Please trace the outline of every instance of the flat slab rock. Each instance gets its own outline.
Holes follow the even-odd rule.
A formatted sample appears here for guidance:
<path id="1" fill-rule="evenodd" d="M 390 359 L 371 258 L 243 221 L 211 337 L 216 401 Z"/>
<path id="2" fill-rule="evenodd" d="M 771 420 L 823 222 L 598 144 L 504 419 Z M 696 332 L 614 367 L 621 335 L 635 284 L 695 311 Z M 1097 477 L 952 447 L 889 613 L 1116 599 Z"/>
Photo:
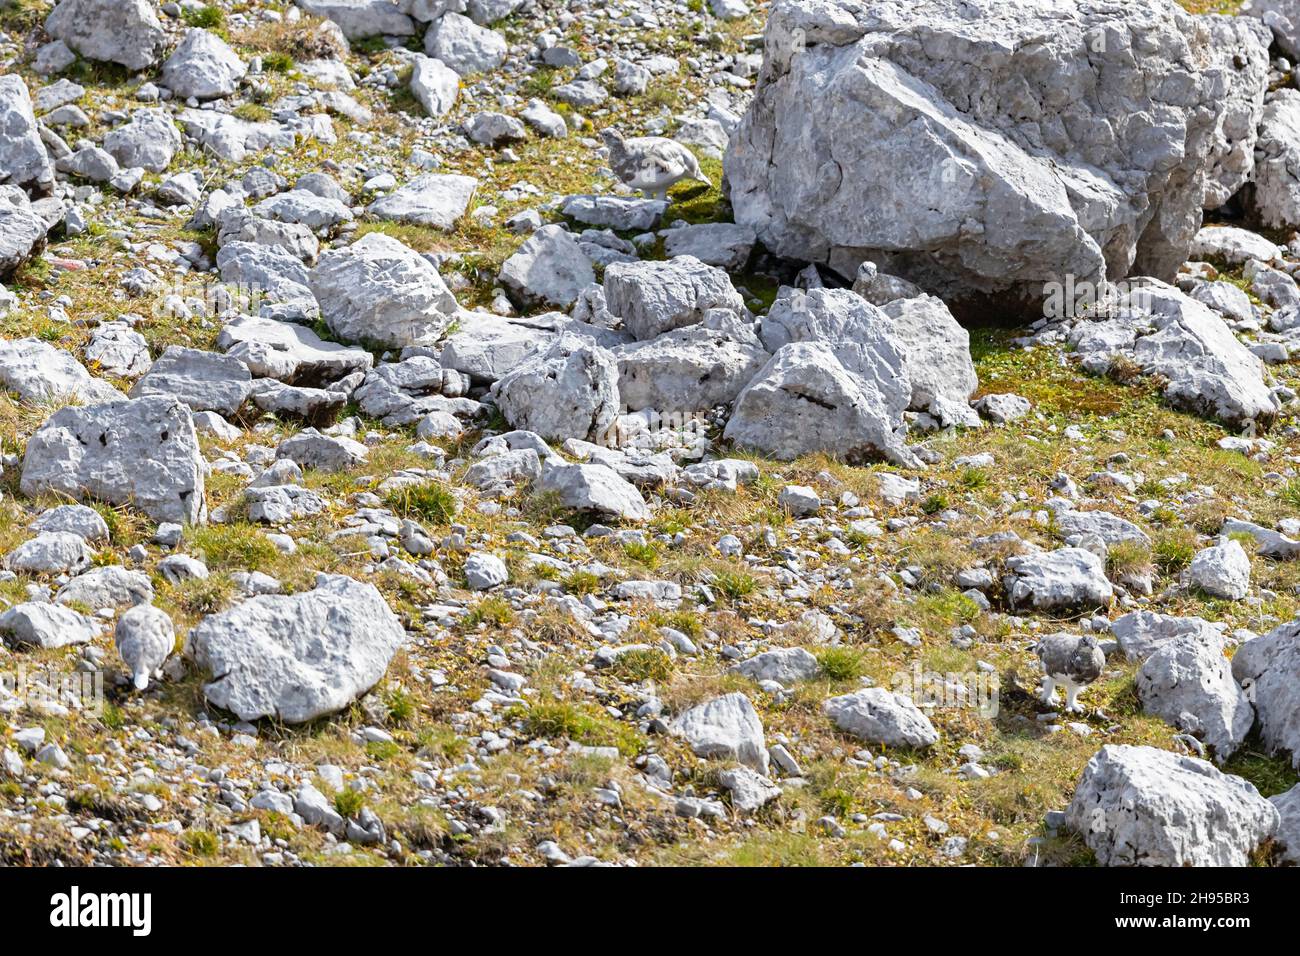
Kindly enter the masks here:
<path id="1" fill-rule="evenodd" d="M 1067 812 L 1067 825 L 1081 835 L 1103 866 L 1246 866 L 1253 851 L 1279 828 L 1279 811 L 1244 778 L 1222 773 L 1206 761 L 1146 746 L 1106 745 L 1088 762 Z"/>
<path id="2" fill-rule="evenodd" d="M 909 697 L 877 687 L 863 689 L 850 694 L 828 699 L 823 706 L 824 712 L 841 731 L 868 742 L 897 747 L 922 748 L 929 747 L 938 741 L 939 735 L 928 718 L 920 711 Z"/>
<path id="3" fill-rule="evenodd" d="M 419 177 L 371 203 L 367 212 L 381 219 L 411 223 L 449 231 L 464 214 L 478 186 L 478 180 L 470 176 L 431 173 Z"/>
<path id="4" fill-rule="evenodd" d="M 53 414 L 27 443 L 20 484 L 21 493 L 32 497 L 53 491 L 79 499 L 89 497 L 113 504 L 132 505 L 158 521 L 197 523 L 205 518 L 204 481 L 206 463 L 200 451 L 190 410 L 176 399 L 155 397 L 108 402 L 88 407 L 66 407 Z"/>
<path id="5" fill-rule="evenodd" d="M 203 688 L 210 703 L 230 711 L 244 721 L 272 717 L 292 725 L 337 712 L 370 689 L 382 677 L 392 656 L 406 638 L 403 627 L 375 586 L 359 582 L 343 575 L 319 575 L 314 590 L 292 595 L 264 595 L 251 598 L 226 611 L 205 618 L 190 632 L 188 648 L 195 661 L 214 676 Z"/>

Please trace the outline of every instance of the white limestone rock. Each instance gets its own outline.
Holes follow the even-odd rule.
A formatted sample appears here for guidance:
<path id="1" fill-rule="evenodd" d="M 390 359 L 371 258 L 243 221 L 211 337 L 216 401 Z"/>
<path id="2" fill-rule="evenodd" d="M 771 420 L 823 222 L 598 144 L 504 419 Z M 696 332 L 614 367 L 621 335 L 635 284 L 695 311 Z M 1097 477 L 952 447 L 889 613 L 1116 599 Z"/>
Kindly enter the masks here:
<path id="1" fill-rule="evenodd" d="M 766 775 L 769 760 L 761 720 L 747 697 L 738 691 L 695 706 L 678 716 L 670 725 L 671 733 L 686 740 L 696 755 L 704 758 L 735 761 L 761 774 Z"/>
<path id="2" fill-rule="evenodd" d="M 190 631 L 187 647 L 197 664 L 211 673 L 211 681 L 203 686 L 208 702 L 234 713 L 241 721 L 270 717 L 294 725 L 339 711 L 373 687 L 383 675 L 394 653 L 405 639 L 405 631 L 376 587 L 345 576 L 320 574 L 314 589 L 293 595 L 264 595 L 250 598 L 224 612 L 206 617 Z"/>
<path id="3" fill-rule="evenodd" d="M 1216 760 L 1221 763 L 1235 753 L 1253 727 L 1255 715 L 1247 696 L 1233 678 L 1229 661 L 1224 655 L 1222 641 L 1206 641 L 1193 634 L 1169 641 L 1154 652 L 1141 667 L 1136 678 L 1137 691 L 1146 712 L 1159 717 L 1183 731 L 1197 736 L 1213 747 Z"/>
<path id="4" fill-rule="evenodd" d="M 0 76 L 0 185 L 14 185 L 39 195 L 48 194 L 54 183 L 54 171 L 40 135 L 27 87 L 21 77 L 11 74 Z"/>
<path id="5" fill-rule="evenodd" d="M 350 245 L 325 252 L 309 277 L 311 291 L 320 305 L 322 317 L 333 332 L 346 341 L 372 343 L 390 348 L 434 343 L 441 336 L 455 317 L 458 304 L 433 265 L 409 247 L 383 233 L 369 233 Z"/>
<path id="6" fill-rule="evenodd" d="M 569 464 L 548 460 L 534 486 L 535 491 L 554 494 L 559 504 L 563 507 L 586 512 L 593 512 L 633 522 L 649 520 L 650 510 L 638 489 L 611 468 L 600 464 Z"/>
<path id="7" fill-rule="evenodd" d="M 1036 299 L 1050 280 L 1119 278 L 1134 272 L 1172 279 L 1207 208 L 1219 205 L 1247 180 L 1253 159 L 1254 125 L 1267 83 L 1267 32 L 1244 18 L 1192 17 L 1170 0 L 1134 5 L 1085 0 L 988 0 L 973 10 L 964 0 L 883 0 L 866 5 L 834 0 L 779 0 L 768 13 L 763 66 L 751 105 L 732 141 L 724 163 L 737 223 L 753 226 L 765 246 L 779 256 L 826 263 L 848 278 L 866 258 L 950 301 L 985 294 Z M 1165 81 L 1175 74 L 1179 82 L 1175 97 Z M 1159 126 L 1132 120 L 1159 115 Z"/>
<path id="8" fill-rule="evenodd" d="M 206 464 L 200 452 L 190 411 L 182 402 L 166 398 L 145 398 L 109 402 L 87 407 L 64 407 L 49 418 L 28 441 L 19 485 L 23 494 L 31 496 L 54 492 L 77 499 L 89 497 L 115 504 L 133 506 L 156 520 L 196 524 L 205 519 L 204 480 Z"/>
<path id="9" fill-rule="evenodd" d="M 445 116 L 455 104 L 459 94 L 460 76 L 438 58 L 417 55 L 414 59 L 409 85 L 411 92 L 420 103 L 429 117 L 440 118 Z"/>
<path id="10" fill-rule="evenodd" d="M 215 411 L 228 417 L 236 414 L 247 399 L 252 388 L 250 371 L 236 357 L 179 346 L 169 346 L 132 388 L 131 398 L 168 397 L 178 399 L 194 411 Z"/>
<path id="11" fill-rule="evenodd" d="M 595 273 L 590 259 L 570 233 L 557 223 L 537 229 L 502 266 L 498 279 L 508 291 L 525 305 L 548 305 L 568 309 L 581 292 L 595 281 Z"/>
<path id="12" fill-rule="evenodd" d="M 377 218 L 426 226 L 446 231 L 454 228 L 465 213 L 478 187 L 478 180 L 470 176 L 429 173 L 421 176 L 371 203 L 367 211 Z"/>
<path id="13" fill-rule="evenodd" d="M 700 322 L 710 309 L 721 308 L 740 314 L 745 313 L 744 302 L 725 272 L 690 256 L 681 256 L 665 261 L 614 263 L 607 267 L 604 278 L 604 293 L 609 311 L 622 320 L 623 327 L 638 340 L 648 340 L 671 330 Z"/>
<path id="14" fill-rule="evenodd" d="M 917 466 L 918 460 L 902 438 L 902 413 L 912 393 L 899 354 L 885 339 L 873 344 L 882 362 L 876 368 L 877 378 L 869 381 L 845 367 L 830 346 L 815 342 L 799 342 L 782 346 L 737 398 L 723 435 L 738 445 L 758 450 L 781 460 L 791 460 L 808 453 L 831 451 L 851 462 L 883 458 L 904 466 Z"/>
<path id="15" fill-rule="evenodd" d="M 1188 569 L 1188 583 L 1214 597 L 1231 600 L 1241 600 L 1249 594 L 1251 569 L 1250 560 L 1245 551 L 1236 540 L 1225 538 L 1215 545 L 1200 551 L 1195 555 Z"/>
<path id="16" fill-rule="evenodd" d="M 1290 752 L 1293 767 L 1300 771 L 1300 620 L 1281 625 L 1266 635 L 1245 642 L 1232 658 L 1232 673 L 1255 707 L 1258 729 L 1262 743 L 1271 752 Z"/>
<path id="17" fill-rule="evenodd" d="M 181 41 L 162 66 L 160 83 L 182 99 L 210 100 L 227 97 L 236 91 L 247 70 L 247 65 L 221 37 L 205 29 L 193 28 L 186 31 Z"/>
<path id="18" fill-rule="evenodd" d="M 507 43 L 505 37 L 495 31 L 477 24 L 459 13 L 447 12 L 431 25 L 424 38 L 424 51 L 430 57 L 438 58 L 462 77 L 490 71 L 501 65 L 507 55 Z"/>
<path id="19" fill-rule="evenodd" d="M 940 736 L 928 718 L 916 706 L 909 697 L 876 686 L 826 700 L 822 710 L 840 730 L 862 740 L 891 747 L 926 748 L 937 742 Z"/>
<path id="20" fill-rule="evenodd" d="M 35 338 L 27 338 L 11 341 L 0 340 L 0 386 L 15 393 L 22 401 L 33 403 L 76 401 L 89 405 L 123 399 L 122 393 L 108 383 L 91 375 L 70 353 Z"/>
<path id="21" fill-rule="evenodd" d="M 167 37 L 150 0 L 60 0 L 45 21 L 45 32 L 85 58 L 118 64 L 132 71 L 144 70 L 157 62 L 165 45 Z"/>
<path id="22" fill-rule="evenodd" d="M 560 335 L 546 350 L 529 358 L 494 384 L 492 394 L 498 407 L 511 427 L 535 432 L 544 438 L 561 441 L 570 438 L 584 439 L 602 436 L 613 423 L 619 412 L 618 366 L 613 354 L 590 341 L 569 333 Z"/>
<path id="23" fill-rule="evenodd" d="M 1066 814 L 1067 825 L 1080 834 L 1103 866 L 1247 866 L 1251 853 L 1278 830 L 1280 813 L 1244 778 L 1222 773 L 1206 761 L 1145 746 L 1106 745 L 1087 763 Z"/>
<path id="24" fill-rule="evenodd" d="M 1004 586 L 1011 606 L 1045 612 L 1109 607 L 1115 593 L 1105 575 L 1103 561 L 1090 551 L 1074 547 L 1047 552 L 1012 557 L 1005 563 L 1009 573 Z"/>
<path id="25" fill-rule="evenodd" d="M 0 633 L 14 645 L 52 649 L 91 642 L 100 633 L 100 627 L 94 619 L 57 604 L 25 602 L 13 606 L 0 615 Z"/>

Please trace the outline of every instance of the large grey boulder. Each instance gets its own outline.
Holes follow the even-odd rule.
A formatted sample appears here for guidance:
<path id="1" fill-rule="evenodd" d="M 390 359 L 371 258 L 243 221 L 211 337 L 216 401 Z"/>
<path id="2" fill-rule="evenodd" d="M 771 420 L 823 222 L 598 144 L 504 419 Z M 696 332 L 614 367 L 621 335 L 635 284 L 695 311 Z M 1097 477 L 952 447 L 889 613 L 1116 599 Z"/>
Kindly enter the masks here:
<path id="1" fill-rule="evenodd" d="M 826 700 L 822 709 L 839 730 L 864 741 L 895 747 L 922 748 L 929 747 L 938 741 L 939 735 L 928 718 L 916 706 L 908 696 L 877 687 L 872 687 Z"/>
<path id="2" fill-rule="evenodd" d="M 710 266 L 691 256 L 681 256 L 667 261 L 615 262 L 605 270 L 604 293 L 609 311 L 622 320 L 624 328 L 639 340 L 647 340 L 674 329 L 700 322 L 709 309 L 724 308 L 739 314 L 744 313 L 744 301 L 723 270 Z"/>
<path id="3" fill-rule="evenodd" d="M 45 248 L 48 224 L 33 210 L 26 197 L 17 187 L 8 187 L 11 192 L 0 192 L 0 281 L 7 278 Z"/>
<path id="4" fill-rule="evenodd" d="M 715 323 L 706 318 L 702 323 L 673 330 L 650 340 L 623 345 L 613 350 L 618 364 L 618 391 L 621 402 L 629 410 L 653 409 L 661 413 L 707 410 L 722 404 L 730 404 L 771 358 L 750 330 L 741 330 L 732 313 L 716 310 L 709 315 L 721 314 L 725 319 Z"/>
<path id="5" fill-rule="evenodd" d="M 580 194 L 567 197 L 560 209 L 564 215 L 586 225 L 623 231 L 646 231 L 657 227 L 669 205 L 667 200 L 657 200 L 634 197 L 594 194 Z"/>
<path id="6" fill-rule="evenodd" d="M 1293 60 L 1300 57 L 1300 0 L 1246 0 L 1241 6 L 1240 15 L 1257 18 L 1270 28 L 1275 41 L 1284 53 Z"/>
<path id="7" fill-rule="evenodd" d="M 1187 571 L 1188 583 L 1214 597 L 1231 600 L 1242 600 L 1249 593 L 1251 566 L 1249 558 L 1239 542 L 1226 537 L 1217 544 L 1199 551 L 1194 557 Z"/>
<path id="8" fill-rule="evenodd" d="M 1294 621 L 1277 627 L 1268 634 L 1248 641 L 1238 649 L 1232 660 L 1232 675 L 1242 686 L 1255 708 L 1261 742 L 1270 752 L 1290 752 L 1293 767 L 1300 771 L 1300 621 Z"/>
<path id="9" fill-rule="evenodd" d="M 1285 792 L 1269 798 L 1280 814 L 1280 823 L 1275 838 L 1282 852 L 1283 859 L 1293 865 L 1300 865 L 1300 783 Z"/>
<path id="10" fill-rule="evenodd" d="M 453 228 L 464 214 L 478 186 L 478 180 L 469 176 L 431 173 L 420 176 L 401 187 L 371 203 L 367 211 L 376 218 L 433 227 L 445 231 Z"/>
<path id="11" fill-rule="evenodd" d="M 766 774 L 769 760 L 762 722 L 749 699 L 744 694 L 736 692 L 696 705 L 678 716 L 669 726 L 673 734 L 683 738 L 697 756 L 738 762 L 762 774 Z"/>
<path id="12" fill-rule="evenodd" d="M 781 460 L 791 460 L 805 454 L 828 451 L 850 462 L 883 458 L 902 465 L 915 466 L 919 461 L 904 443 L 902 413 L 910 398 L 910 385 L 902 368 L 902 357 L 883 336 L 872 344 L 881 359 L 875 379 L 867 379 L 844 366 L 829 345 L 816 342 L 795 342 L 782 347 L 738 396 L 723 435 L 739 446 L 755 449 Z"/>
<path id="13" fill-rule="evenodd" d="M 1259 125 L 1257 151 L 1252 190 L 1245 191 L 1256 217 L 1263 226 L 1274 229 L 1300 229 L 1300 89 L 1282 88 L 1270 94 Z M 1295 9 L 1300 14 L 1300 2 Z"/>
<path id="14" fill-rule="evenodd" d="M 48 194 L 54 182 L 54 172 L 44 145 L 41 139 L 28 90 L 21 76 L 0 74 L 0 185 L 16 185 L 36 194 Z"/>
<path id="15" fill-rule="evenodd" d="M 1222 633 L 1209 622 L 1199 617 L 1181 617 L 1143 610 L 1128 613 L 1112 621 L 1111 632 L 1128 661 L 1141 662 L 1168 644 L 1188 637 L 1212 645 L 1222 645 Z"/>
<path id="16" fill-rule="evenodd" d="M 508 47 L 505 37 L 493 30 L 476 24 L 468 18 L 456 12 L 447 12 L 431 25 L 424 37 L 424 51 L 430 57 L 437 58 L 461 76 L 486 72 L 494 69 L 504 61 Z"/>
<path id="17" fill-rule="evenodd" d="M 1216 760 L 1221 763 L 1236 751 L 1249 733 L 1254 723 L 1254 711 L 1245 693 L 1233 678 L 1229 661 L 1224 655 L 1222 641 L 1206 641 L 1194 634 L 1167 642 L 1148 658 L 1137 673 L 1136 688 L 1145 710 L 1186 732 L 1196 735 L 1213 747 Z"/>
<path id="18" fill-rule="evenodd" d="M 524 305 L 548 305 L 567 309 L 574 303 L 580 293 L 595 281 L 595 273 L 590 259 L 572 235 L 558 223 L 538 228 L 503 264 L 499 274 L 500 281 L 511 294 Z"/>
<path id="19" fill-rule="evenodd" d="M 397 348 L 434 343 L 450 325 L 457 311 L 456 300 L 430 261 L 397 240 L 380 233 L 369 233 L 350 245 L 325 252 L 309 277 L 311 291 L 320 305 L 322 317 L 333 333 L 344 340 Z"/>
<path id="20" fill-rule="evenodd" d="M 0 615 L 0 635 L 6 635 L 10 642 L 17 645 L 52 649 L 77 644 L 87 644 L 100 633 L 99 625 L 94 619 L 57 604 L 33 602 L 24 602 L 10 608 Z"/>
<path id="21" fill-rule="evenodd" d="M 686 255 L 692 256 L 707 264 L 732 272 L 742 271 L 750 259 L 756 240 L 756 236 L 752 227 L 731 223 L 701 223 L 671 229 L 664 237 L 664 253 L 671 258 Z"/>
<path id="22" fill-rule="evenodd" d="M 87 59 L 116 63 L 133 71 L 143 70 L 157 62 L 168 38 L 149 0 L 61 0 L 45 20 L 45 31 L 54 39 L 63 41 L 69 48 Z"/>
<path id="23" fill-rule="evenodd" d="M 339 711 L 374 686 L 383 675 L 394 653 L 405 639 L 404 629 L 375 586 L 340 575 L 318 575 L 315 589 L 292 595 L 263 595 L 249 599 L 224 612 L 204 618 L 189 632 L 188 653 L 213 676 L 203 692 L 210 703 L 234 713 L 241 721 L 270 717 L 295 725 Z"/>
<path id="24" fill-rule="evenodd" d="M 1090 551 L 1075 547 L 1012 557 L 1006 563 L 1008 574 L 1003 584 L 1012 607 L 1048 612 L 1108 607 L 1114 596 L 1113 588 L 1106 577 L 1102 560 Z"/>
<path id="25" fill-rule="evenodd" d="M 76 574 L 88 568 L 95 553 L 80 535 L 61 531 L 48 531 L 21 543 L 4 557 L 4 565 L 13 572 L 36 574 Z"/>
<path id="26" fill-rule="evenodd" d="M 276 451 L 277 458 L 290 460 L 305 468 L 329 472 L 344 470 L 364 463 L 368 458 L 368 448 L 361 443 L 347 437 L 325 435 L 312 428 L 308 428 L 280 443 Z"/>
<path id="27" fill-rule="evenodd" d="M 306 12 L 332 21 L 337 24 L 347 39 L 353 41 L 382 36 L 409 36 L 415 33 L 414 21 L 401 9 L 401 4 L 390 0 L 295 0 L 296 4 Z"/>
<path id="28" fill-rule="evenodd" d="M 1220 225 L 1206 225 L 1199 230 L 1193 239 L 1189 254 L 1190 259 L 1219 262 L 1230 267 L 1246 265 L 1252 259 L 1269 262 L 1282 256 L 1282 251 L 1277 244 L 1254 232 L 1236 226 Z"/>
<path id="29" fill-rule="evenodd" d="M 618 474 L 614 469 L 602 464 L 569 464 L 548 460 L 534 486 L 535 491 L 545 494 L 551 494 L 562 507 L 585 512 L 590 512 L 635 522 L 646 521 L 650 516 L 650 510 L 641 494 L 633 484 Z"/>
<path id="30" fill-rule="evenodd" d="M 227 242 L 217 252 L 217 266 L 222 281 L 237 286 L 237 291 L 251 299 L 261 299 L 260 309 L 270 307 L 291 317 L 314 318 L 319 315 L 319 307 L 310 287 L 310 273 L 308 267 L 294 254 L 278 246 L 270 246 L 240 240 Z"/>
<path id="31" fill-rule="evenodd" d="M 144 398 L 109 402 L 88 407 L 66 407 L 53 414 L 28 441 L 19 485 L 23 495 L 35 496 L 53 491 L 77 499 L 88 497 L 120 505 L 131 505 L 158 521 L 194 523 L 205 519 L 204 480 L 206 464 L 201 454 L 189 409 L 175 398 Z"/>
<path id="32" fill-rule="evenodd" d="M 77 604 L 96 609 L 127 607 L 152 601 L 154 590 L 149 576 L 143 572 L 116 565 L 105 565 L 92 568 L 74 577 L 56 593 L 56 602 L 63 604 Z"/>
<path id="33" fill-rule="evenodd" d="M 618 365 L 612 354 L 589 340 L 565 332 L 545 350 L 531 357 L 494 384 L 492 392 L 498 407 L 511 427 L 534 432 L 549 440 L 600 438 L 613 423 L 619 412 Z"/>
<path id="34" fill-rule="evenodd" d="M 480 381 L 495 382 L 535 353 L 546 348 L 556 339 L 557 325 L 550 320 L 554 318 L 564 318 L 562 314 L 552 313 L 526 318 L 505 318 L 483 312 L 467 311 L 462 312 L 456 324 L 456 329 L 444 342 L 439 361 L 444 368 L 453 369 Z"/>
<path id="35" fill-rule="evenodd" d="M 87 405 L 123 399 L 122 393 L 105 381 L 96 378 L 68 352 L 35 338 L 26 338 L 12 341 L 0 341 L 0 387 L 13 392 L 23 401 L 31 403 L 77 401 Z"/>
<path id="36" fill-rule="evenodd" d="M 1254 786 L 1238 776 L 1224 774 L 1206 761 L 1145 746 L 1106 745 L 1087 763 L 1066 814 L 1067 825 L 1081 835 L 1102 866 L 1246 866 L 1253 851 L 1276 832 L 1279 825 L 1279 811 L 1259 794 Z"/>
<path id="37" fill-rule="evenodd" d="M 323 196 L 309 190 L 297 188 L 268 197 L 251 208 L 255 215 L 285 223 L 302 224 L 315 231 L 328 230 L 353 219 L 353 214 L 347 204 L 332 196 Z"/>
<path id="38" fill-rule="evenodd" d="M 849 278 L 866 259 L 949 300 L 1003 294 L 1037 300 L 1046 281 L 1116 279 L 1136 272 L 1172 279 L 1201 220 L 1201 207 L 1218 206 L 1246 181 L 1253 159 L 1254 126 L 1267 84 L 1268 33 L 1245 18 L 1192 17 L 1170 0 L 1128 5 L 1098 0 L 989 0 L 973 7 L 964 0 L 778 0 L 769 12 L 762 69 L 750 108 L 732 139 L 724 163 L 737 223 L 753 226 L 765 246 L 780 256 L 826 263 Z"/>
<path id="39" fill-rule="evenodd" d="M 104 136 L 103 147 L 123 168 L 140 167 L 152 172 L 160 173 L 166 170 L 182 143 L 181 136 L 168 112 L 161 108 L 147 108 L 134 111 L 129 122 L 110 131 Z"/>
<path id="40" fill-rule="evenodd" d="M 261 217 L 244 208 L 242 204 L 219 210 L 215 217 L 217 228 L 217 245 L 221 248 L 233 242 L 247 242 L 255 245 L 276 247 L 308 265 L 315 263 L 319 253 L 320 243 L 314 232 L 306 224 L 282 222 Z"/>
<path id="41" fill-rule="evenodd" d="M 1148 312 L 1157 331 L 1137 338 L 1132 355 L 1145 372 L 1166 378 L 1165 399 L 1178 408 L 1218 420 L 1241 429 L 1253 423 L 1268 425 L 1280 409 L 1266 381 L 1263 362 L 1234 336 L 1229 326 L 1209 308 L 1164 283 L 1147 283 L 1129 293 L 1125 300 L 1128 307 Z"/>
<path id="42" fill-rule="evenodd" d="M 251 375 L 247 367 L 235 357 L 181 346 L 170 346 L 135 384 L 129 393 L 132 398 L 160 396 L 176 398 L 183 402 L 193 411 L 215 411 L 227 417 L 236 414 L 247 399 L 252 387 Z"/>
<path id="43" fill-rule="evenodd" d="M 1074 535 L 1096 535 L 1108 546 L 1128 541 L 1146 545 L 1150 545 L 1150 538 L 1138 525 L 1126 519 L 1103 510 L 1076 511 L 1071 508 L 1056 510 L 1054 517 L 1056 525 L 1062 535 L 1066 537 Z"/>
<path id="44" fill-rule="evenodd" d="M 810 652 L 800 646 L 770 650 L 756 655 L 732 667 L 732 671 L 759 682 L 774 681 L 786 686 L 791 686 L 799 681 L 812 679 L 820 673 L 820 664 Z"/>
<path id="45" fill-rule="evenodd" d="M 37 532 L 57 531 L 74 533 L 88 542 L 108 542 L 110 538 L 108 525 L 98 511 L 88 506 L 77 504 L 55 506 L 44 511 L 27 526 Z"/>
<path id="46" fill-rule="evenodd" d="M 761 324 L 759 333 L 770 352 L 790 342 L 810 341 L 828 344 L 846 368 L 885 387 L 882 377 L 894 379 L 893 363 L 881 361 L 879 342 L 886 341 L 902 357 L 902 369 L 911 388 L 906 407 L 931 413 L 944 424 L 975 424 L 979 416 L 969 407 L 969 398 L 979 384 L 969 352 L 969 334 L 958 324 L 942 301 L 929 295 L 897 300 L 880 309 L 850 290 L 821 288 L 804 291 L 783 287 Z"/>
<path id="47" fill-rule="evenodd" d="M 410 90 L 429 116 L 439 118 L 446 115 L 458 99 L 460 76 L 438 58 L 416 55 L 413 59 L 413 66 L 409 84 Z"/>
<path id="48" fill-rule="evenodd" d="M 970 353 L 969 334 L 955 319 L 943 301 L 933 296 L 923 295 L 891 301 L 881 308 L 890 321 L 890 335 L 903 354 L 906 372 L 912 387 L 910 408 L 928 412 L 943 425 L 955 424 L 978 426 L 979 415 L 970 407 L 970 399 L 978 386 L 978 379 Z"/>
<path id="49" fill-rule="evenodd" d="M 247 155 L 269 147 L 292 148 L 296 138 L 293 130 L 272 121 L 248 121 L 227 113 L 209 109 L 185 109 L 177 116 L 187 134 L 202 148 L 210 152 L 218 158 L 233 163 L 241 162 Z"/>
<path id="50" fill-rule="evenodd" d="M 234 93 L 247 70 L 247 65 L 221 37 L 204 29 L 194 28 L 186 31 L 181 41 L 162 66 L 160 83 L 182 99 L 194 98 L 204 100 L 226 97 Z"/>

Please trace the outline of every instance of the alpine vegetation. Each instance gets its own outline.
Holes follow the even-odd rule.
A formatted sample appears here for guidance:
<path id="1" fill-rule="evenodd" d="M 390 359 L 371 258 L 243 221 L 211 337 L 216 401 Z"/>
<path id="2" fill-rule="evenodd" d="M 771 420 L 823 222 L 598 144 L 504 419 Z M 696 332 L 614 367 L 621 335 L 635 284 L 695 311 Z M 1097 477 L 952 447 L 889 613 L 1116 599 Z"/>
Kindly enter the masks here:
<path id="1" fill-rule="evenodd" d="M 1300 858 L 1300 3 L 1256 0 L 606 0 L 0 0 L 0 865 L 886 866 L 1281 866 Z M 72 889 L 59 919 L 149 928 L 150 910 Z"/>

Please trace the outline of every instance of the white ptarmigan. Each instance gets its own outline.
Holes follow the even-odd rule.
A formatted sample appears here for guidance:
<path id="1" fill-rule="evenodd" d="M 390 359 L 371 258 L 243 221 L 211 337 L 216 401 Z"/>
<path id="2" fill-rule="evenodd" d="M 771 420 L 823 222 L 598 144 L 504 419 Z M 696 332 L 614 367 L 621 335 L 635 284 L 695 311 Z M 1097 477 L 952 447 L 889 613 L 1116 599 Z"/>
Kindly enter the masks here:
<path id="1" fill-rule="evenodd" d="M 135 689 L 143 691 L 147 688 L 151 677 L 161 677 L 161 668 L 175 647 L 175 635 L 173 623 L 165 612 L 151 605 L 141 604 L 131 608 L 120 616 L 115 629 L 115 645 L 132 676 Z"/>
<path id="2" fill-rule="evenodd" d="M 639 190 L 648 198 L 664 200 L 669 189 L 680 180 L 689 179 L 712 185 L 711 181 L 701 172 L 697 158 L 688 148 L 673 140 L 661 137 L 644 137 L 624 138 L 620 132 L 611 128 L 603 131 L 601 135 L 609 150 L 609 164 L 616 177 L 627 186 Z"/>
<path id="3" fill-rule="evenodd" d="M 1066 689 L 1066 707 L 1068 712 L 1082 712 L 1084 708 L 1076 702 L 1081 690 L 1096 680 L 1101 674 L 1105 665 L 1105 656 L 1095 638 L 1090 635 L 1079 636 L 1067 633 L 1059 633 L 1043 637 L 1036 650 L 1044 671 L 1041 699 L 1046 705 L 1055 706 L 1055 689 L 1058 684 Z"/>

